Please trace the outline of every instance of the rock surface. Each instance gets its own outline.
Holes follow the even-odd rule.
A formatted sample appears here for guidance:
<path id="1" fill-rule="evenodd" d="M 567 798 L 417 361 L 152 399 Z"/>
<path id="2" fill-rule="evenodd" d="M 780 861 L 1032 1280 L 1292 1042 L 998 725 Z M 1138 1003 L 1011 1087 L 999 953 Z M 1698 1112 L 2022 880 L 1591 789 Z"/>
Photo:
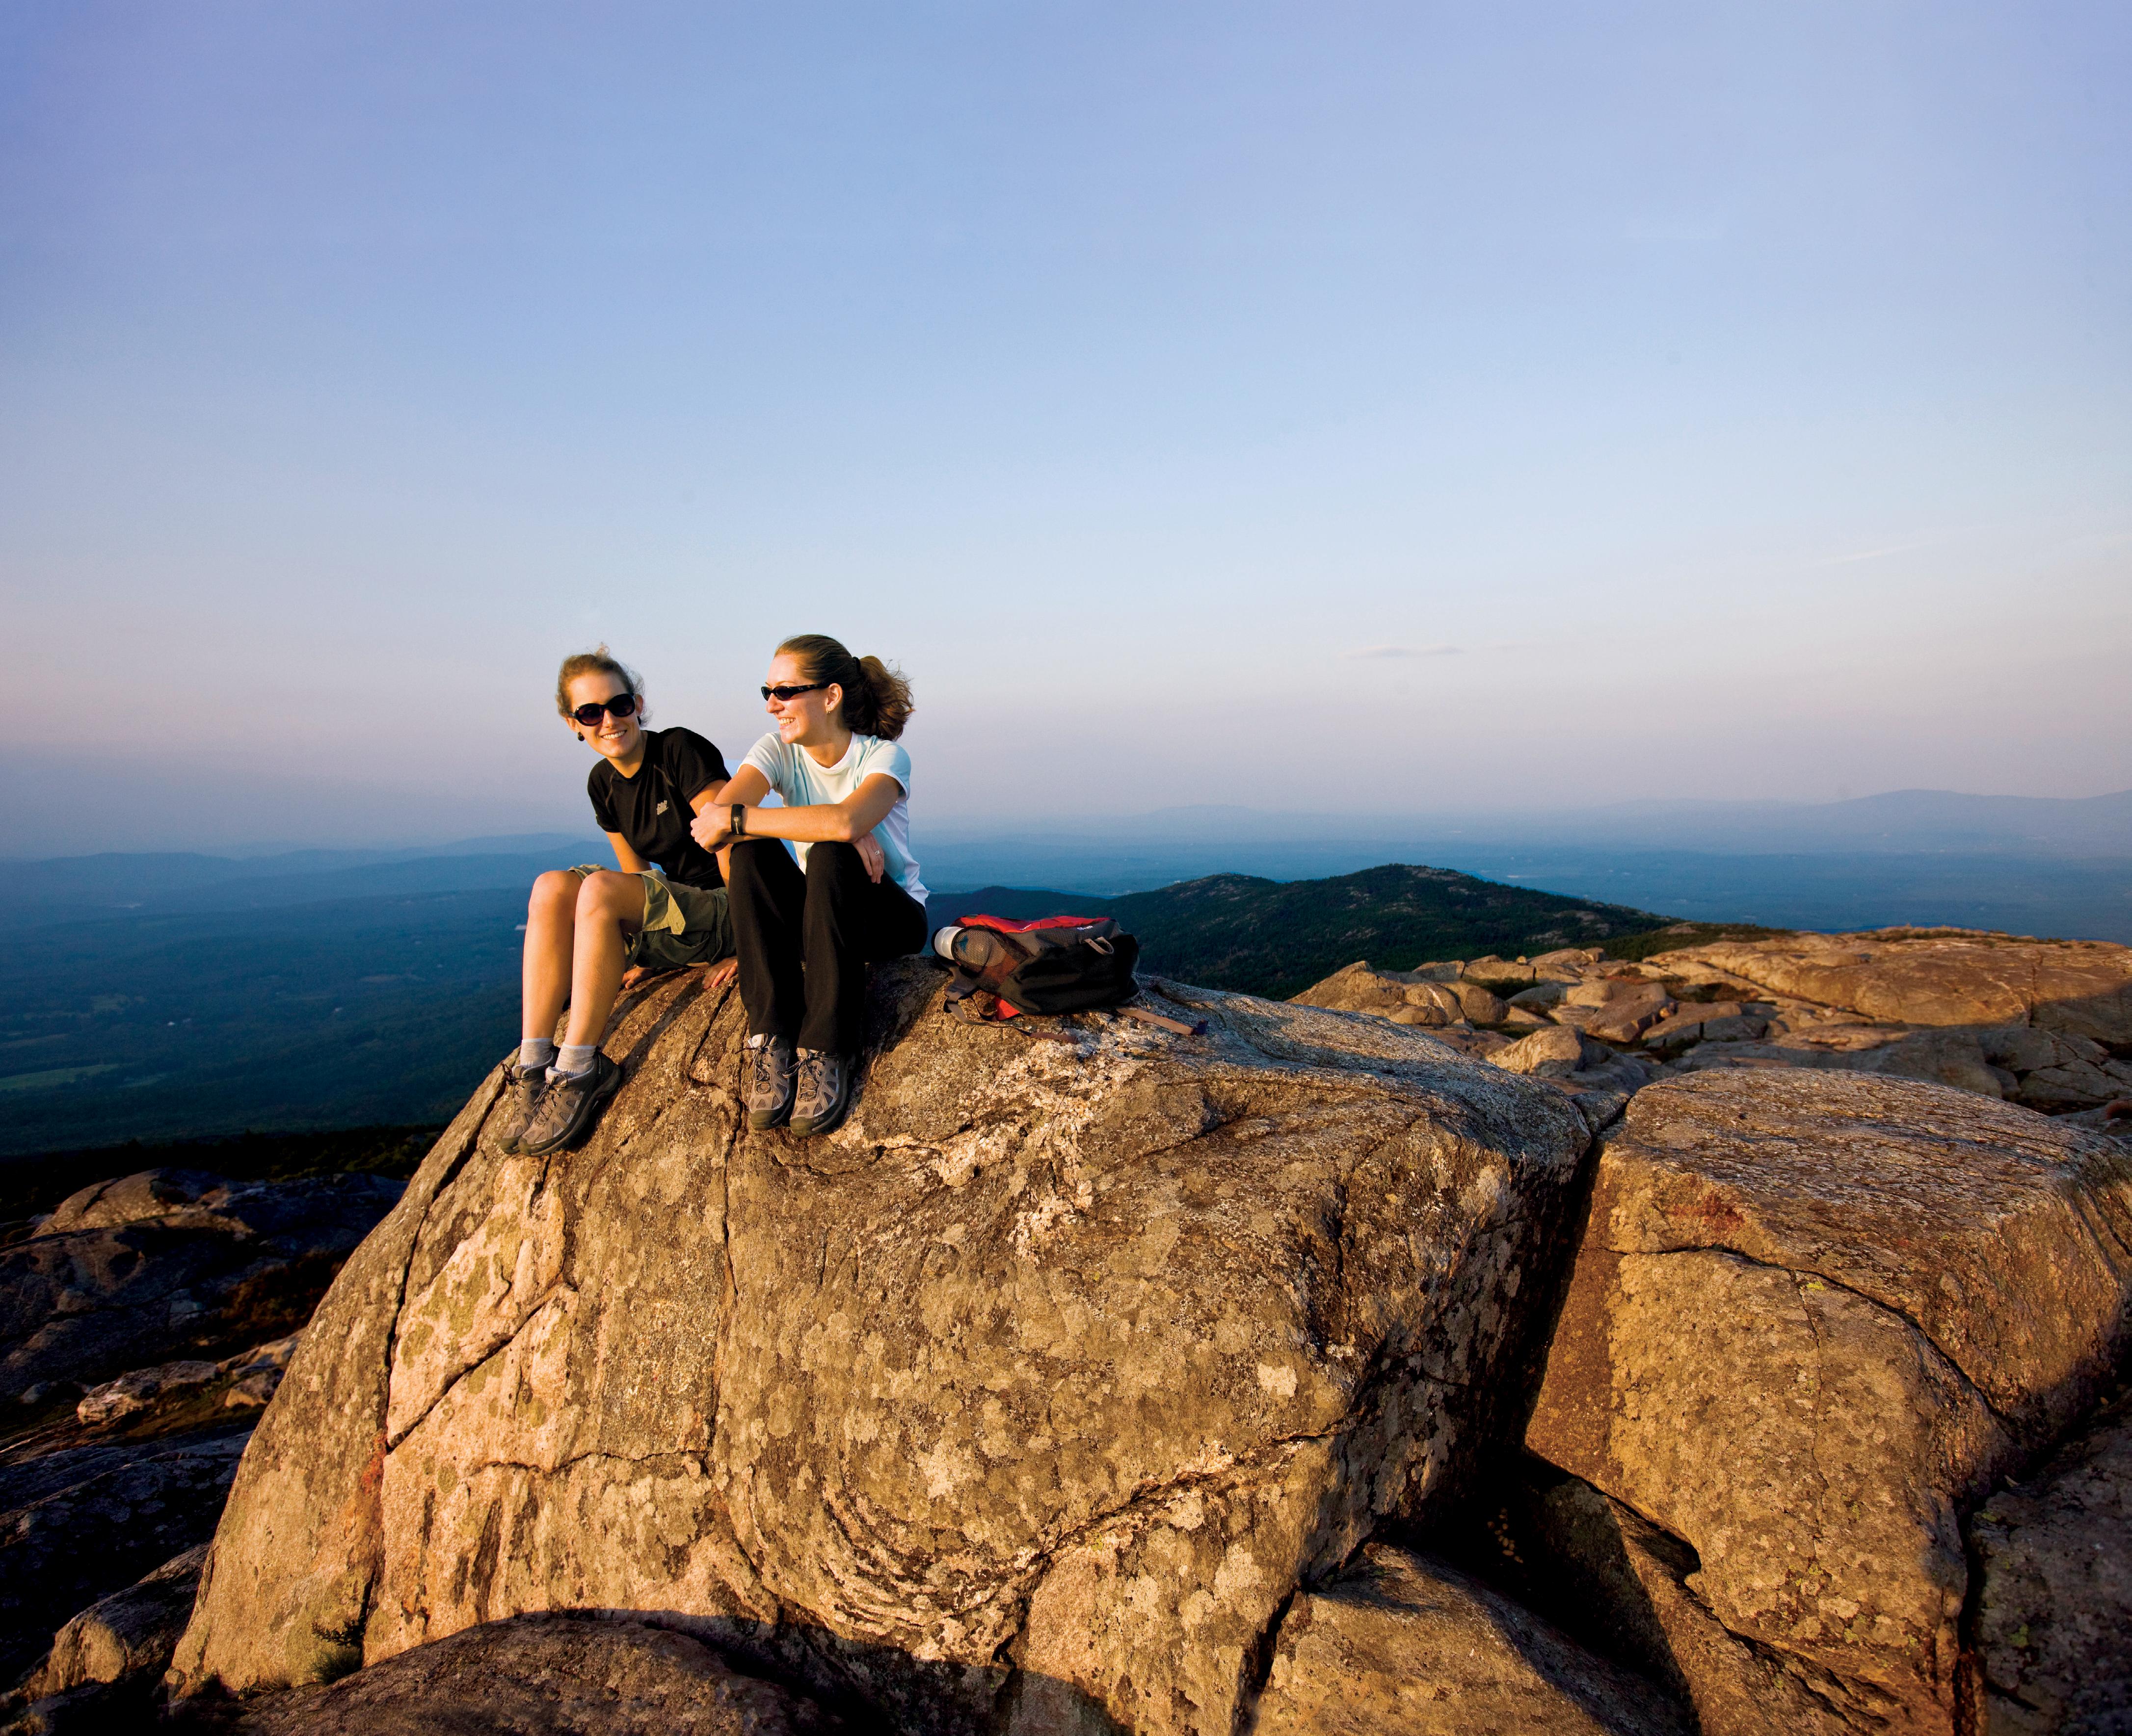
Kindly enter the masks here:
<path id="1" fill-rule="evenodd" d="M 2132 949 L 2107 942 L 2043 941 L 1968 931 L 1942 930 L 1789 936 L 1762 940 L 1719 942 L 1659 955 L 1650 962 L 1662 966 L 1702 965 L 1779 995 L 1851 1012 L 1875 1020 L 1925 1026 L 2026 1026 L 2113 1044 L 2132 1045 Z"/>
<path id="2" fill-rule="evenodd" d="M 203 1542 L 166 1562 L 133 1585 L 105 1596 L 68 1621 L 54 1636 L 50 1652 L 24 1686 L 26 1694 L 34 1700 L 89 1684 L 110 1684 L 130 1676 L 161 1677 L 190 1619 L 207 1545 Z"/>
<path id="3" fill-rule="evenodd" d="M 1567 1079 L 1587 1067 L 1597 1067 L 1612 1057 L 1605 1046 L 1587 1038 L 1575 1029 L 1553 1024 L 1522 1038 L 1491 1058 L 1506 1070 L 1539 1077 Z"/>
<path id="4" fill-rule="evenodd" d="M 2125 1349 L 2132 1268 L 2132 1161 L 2123 1148 L 2014 1107 L 1912 1081 L 1845 1075 L 1717 1072 L 1662 1081 L 1639 1094 L 1601 1153 L 1585 1235 L 1526 1441 L 1533 1451 L 1647 1517 L 1698 1554 L 1693 1588 L 1726 1629 L 1767 1652 L 1855 1725 L 1892 1731 L 1952 1731 L 1967 1572 L 1957 1514 L 2026 1456 L 2049 1446 L 2096 1398 Z"/>
<path id="5" fill-rule="evenodd" d="M 120 1590 L 212 1536 L 247 1436 L 241 1429 L 175 1444 L 160 1441 L 73 1449 L 0 1471 L 0 1670 L 11 1675 L 47 1650 L 57 1625 L 101 1598 Z"/>
<path id="6" fill-rule="evenodd" d="M 1564 1012 L 1570 1009 L 1587 1009 L 1592 1016 L 1582 1023 L 1582 1029 L 1592 1036 L 1613 1043 L 1629 1044 L 1672 1013 L 1676 1005 L 1661 982 L 1615 978 L 1599 978 L 1568 990 L 1559 1005 Z"/>
<path id="7" fill-rule="evenodd" d="M 1587 1643 L 1660 1685 L 1693 1711 L 1699 1736 L 1841 1736 L 1846 1727 L 1806 1684 L 1720 1623 L 1693 1588 L 1700 1563 L 1693 1549 L 1587 1483 L 1535 1462 L 1514 1490 L 1510 1514 L 1528 1598 Z"/>
<path id="8" fill-rule="evenodd" d="M 1861 1072 L 1927 1080 L 2054 1114 L 2085 1110 L 2132 1093 L 2132 948 L 2102 942 L 2051 942 L 1962 930 L 1894 930 L 1845 935 L 1801 934 L 1683 947 L 1634 963 L 1576 949 L 1528 961 L 1443 961 L 1400 973 L 1351 965 L 1296 999 L 1436 1027 L 1459 1022 L 1521 1033 L 1561 1026 L 1611 1047 L 1668 1059 L 1681 1071 L 1745 1067 Z M 1569 1087 L 1628 1094 L 1654 1071 Z M 1471 999 L 1476 990 L 1509 996 L 1493 1009 Z"/>
<path id="9" fill-rule="evenodd" d="M 958 1023 L 939 1012 L 940 976 L 914 960 L 876 976 L 867 1067 L 852 1120 L 824 1141 L 747 1134 L 736 1098 L 742 1033 L 736 1000 L 670 981 L 630 1002 L 608 1043 L 628 1080 L 588 1147 L 551 1161 L 502 1156 L 483 1134 L 497 1085 L 484 1086 L 334 1287 L 262 1422 L 218 1534 L 177 1666 L 192 1688 L 315 1681 L 494 1619 L 556 1607 L 651 1609 L 902 1723 L 995 1714 L 1011 1730 L 1231 1731 L 1268 1628 L 1300 1583 L 1334 1571 L 1387 1515 L 1424 1521 L 1519 1403 L 1523 1296 L 1545 1287 L 1588 1135 L 1563 1095 L 1376 1019 L 1183 988 L 1169 994 L 1209 1033 L 1190 1040 L 1099 1014 L 1073 1048 Z"/>
<path id="10" fill-rule="evenodd" d="M 185 1353 L 300 1325 L 338 1264 L 390 1208 L 401 1185 L 382 1177 L 358 1174 L 242 1186 L 193 1171 L 149 1171 L 84 1190 L 64 1202 L 29 1240 L 0 1250 L 0 1394 L 69 1382 L 87 1388 L 132 1369 L 183 1359 Z"/>
<path id="11" fill-rule="evenodd" d="M 524 1616 L 474 1628 L 396 1656 L 338 1682 L 274 1698 L 225 1727 L 243 1736 L 824 1736 L 845 1728 L 803 1695 L 737 1671 L 710 1647 L 688 1635 L 637 1623 L 547 1614 Z"/>
<path id="12" fill-rule="evenodd" d="M 1252 1729 L 1255 1736 L 1689 1736 L 1688 1719 L 1649 1682 L 1592 1656 L 1514 1603 L 1446 1565 L 1395 1548 L 1372 1544 L 1356 1569 L 1320 1590 L 1299 1595 L 1282 1626 Z"/>
<path id="13" fill-rule="evenodd" d="M 76 1405 L 76 1418 L 87 1425 L 104 1423 L 151 1408 L 160 1400 L 210 1384 L 223 1372 L 217 1362 L 189 1360 L 132 1371 L 90 1389 Z"/>
<path id="14" fill-rule="evenodd" d="M 190 1214 L 194 1211 L 212 1211 L 209 1196 L 225 1196 L 232 1184 L 227 1178 L 210 1172 L 172 1168 L 147 1170 L 93 1183 L 65 1199 L 41 1224 L 34 1234 L 44 1236 L 118 1227 Z"/>
<path id="15" fill-rule="evenodd" d="M 1641 1057 L 1619 1053 L 1568 1026 L 1550 1024 L 1532 1032 L 1485 1057 L 1505 1069 L 1556 1083 L 1578 1101 L 1591 1125 L 1599 1127 L 1611 1119 L 1626 1099 L 1654 1077 L 1655 1068 Z"/>
<path id="16" fill-rule="evenodd" d="M 1974 1632 L 1980 1712 L 1976 1736 L 2038 1736 L 2058 1732 L 2110 1732 L 2132 1729 L 2132 1399 L 2120 1398 L 2026 1484 L 1997 1490 L 1972 1519 L 1968 1537 L 1981 1571 Z"/>
<path id="17" fill-rule="evenodd" d="M 261 1408 L 269 1403 L 277 1389 L 302 1335 L 297 1332 L 257 1346 L 222 1364 L 221 1371 L 233 1375 L 233 1383 L 224 1398 L 224 1408 L 247 1410 Z"/>

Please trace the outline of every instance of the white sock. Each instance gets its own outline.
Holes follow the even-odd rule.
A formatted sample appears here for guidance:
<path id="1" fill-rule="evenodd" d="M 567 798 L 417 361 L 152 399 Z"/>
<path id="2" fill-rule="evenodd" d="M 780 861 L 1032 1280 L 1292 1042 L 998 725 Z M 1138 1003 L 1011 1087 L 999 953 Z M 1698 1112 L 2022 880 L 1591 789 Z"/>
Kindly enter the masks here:
<path id="1" fill-rule="evenodd" d="M 594 1044 L 576 1045 L 564 1044 L 557 1049 L 555 1060 L 550 1070 L 551 1076 L 583 1074 L 592 1068 L 598 1045 Z"/>
<path id="2" fill-rule="evenodd" d="M 547 1067 L 552 1062 L 557 1048 L 550 1038 L 526 1038 L 521 1040 L 517 1064 L 521 1070 Z"/>

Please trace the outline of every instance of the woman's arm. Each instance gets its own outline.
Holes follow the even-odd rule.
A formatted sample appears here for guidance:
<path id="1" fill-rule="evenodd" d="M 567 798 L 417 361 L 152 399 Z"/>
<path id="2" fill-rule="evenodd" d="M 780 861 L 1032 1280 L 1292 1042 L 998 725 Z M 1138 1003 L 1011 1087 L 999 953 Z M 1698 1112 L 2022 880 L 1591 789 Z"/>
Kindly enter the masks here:
<path id="1" fill-rule="evenodd" d="M 708 784 L 689 798 L 693 810 L 699 816 L 718 803 L 733 781 L 729 779 Z M 708 989 L 713 990 L 723 988 L 737 974 L 737 961 L 729 957 L 711 966 L 707 981 Z M 720 854 L 719 866 L 723 878 L 729 867 L 727 856 Z"/>
<path id="2" fill-rule="evenodd" d="M 743 764 L 723 788 L 719 799 L 724 804 L 744 803 L 752 808 L 771 792 L 763 773 L 755 765 Z M 727 816 L 721 814 L 714 817 L 723 824 Z M 703 842 L 700 832 L 698 842 Z"/>
<path id="3" fill-rule="evenodd" d="M 606 835 L 614 852 L 619 868 L 624 872 L 641 873 L 648 870 L 651 865 L 642 858 L 633 850 L 622 834 L 609 831 Z"/>
<path id="4" fill-rule="evenodd" d="M 756 805 L 770 789 L 757 769 L 744 765 L 723 790 L 721 802 L 699 814 L 692 829 L 699 842 L 708 848 L 721 848 L 734 842 L 729 829 L 730 806 L 746 805 L 745 836 L 805 842 L 854 842 L 867 837 L 887 815 L 904 794 L 899 781 L 886 773 L 870 774 L 852 794 L 838 803 L 765 808 Z"/>
<path id="5" fill-rule="evenodd" d="M 726 791 L 732 787 L 732 780 L 729 778 L 723 781 L 709 784 L 689 798 L 692 812 L 698 816 L 721 799 Z M 729 880 L 730 866 L 728 851 L 716 852 L 722 880 Z M 725 976 L 714 974 L 715 985 L 722 985 Z"/>
<path id="6" fill-rule="evenodd" d="M 699 844 L 718 855 L 721 875 L 731 884 L 729 807 L 736 803 L 752 806 L 770 793 L 770 788 L 761 770 L 746 764 L 721 788 L 722 805 L 713 804 L 708 812 L 699 807 L 691 827 L 692 835 Z"/>

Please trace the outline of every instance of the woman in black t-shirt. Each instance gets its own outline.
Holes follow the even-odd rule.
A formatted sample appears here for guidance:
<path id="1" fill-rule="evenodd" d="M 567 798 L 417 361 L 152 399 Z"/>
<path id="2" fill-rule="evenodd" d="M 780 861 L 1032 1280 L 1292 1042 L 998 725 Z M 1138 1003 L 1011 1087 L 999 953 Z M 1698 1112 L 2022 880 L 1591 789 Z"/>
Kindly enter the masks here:
<path id="1" fill-rule="evenodd" d="M 557 708 L 575 733 L 598 752 L 588 785 L 595 818 L 614 851 L 619 872 L 590 865 L 545 873 L 535 880 L 529 903 L 524 950 L 521 1046 L 507 1066 L 507 1103 L 499 1131 L 504 1150 L 539 1155 L 569 1148 L 584 1137 L 620 1083 L 619 1068 L 598 1047 L 617 993 L 645 975 L 691 965 L 712 965 L 727 979 L 733 971 L 732 931 L 719 859 L 698 844 L 689 829 L 696 813 L 717 800 L 729 777 L 718 749 L 687 729 L 646 730 L 641 682 L 603 647 L 566 659 L 558 676 Z M 560 1048 L 551 1039 L 567 1000 L 569 1019 Z"/>

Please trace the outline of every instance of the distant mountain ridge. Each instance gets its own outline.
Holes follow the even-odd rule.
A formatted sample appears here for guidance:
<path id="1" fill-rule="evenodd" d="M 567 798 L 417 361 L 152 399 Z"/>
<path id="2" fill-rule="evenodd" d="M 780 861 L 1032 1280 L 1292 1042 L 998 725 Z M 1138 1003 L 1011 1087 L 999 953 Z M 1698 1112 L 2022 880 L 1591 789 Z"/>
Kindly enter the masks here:
<path id="1" fill-rule="evenodd" d="M 1016 920 L 1064 912 L 1112 916 L 1140 938 L 1142 970 L 1198 984 L 1284 998 L 1361 957 L 1384 969 L 1406 969 L 1432 958 L 1530 955 L 1570 946 L 1591 946 L 1666 926 L 1673 918 L 1635 909 L 1492 882 L 1446 869 L 1407 864 L 1390 864 L 1327 879 L 1281 882 L 1237 874 L 1222 874 L 1107 899 L 1044 890 L 994 888 L 934 898 L 928 917 L 936 928 L 977 910 Z"/>

